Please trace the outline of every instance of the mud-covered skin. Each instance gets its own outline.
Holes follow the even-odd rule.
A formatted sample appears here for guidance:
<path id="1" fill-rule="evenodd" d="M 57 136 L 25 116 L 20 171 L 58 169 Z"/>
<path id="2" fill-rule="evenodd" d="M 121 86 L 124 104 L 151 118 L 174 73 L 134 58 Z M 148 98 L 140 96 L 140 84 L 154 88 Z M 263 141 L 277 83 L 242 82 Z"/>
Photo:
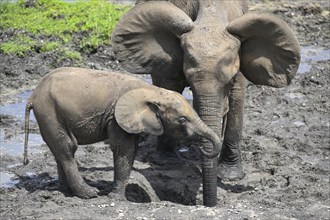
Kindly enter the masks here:
<path id="1" fill-rule="evenodd" d="M 240 72 L 231 82 L 229 88 L 230 88 L 228 100 L 229 104 L 228 105 L 229 110 L 225 117 L 226 127 L 224 133 L 224 141 L 222 149 L 219 160 L 218 169 L 218 178 L 222 180 L 238 180 L 244 178 L 245 174 L 243 170 L 242 162 L 241 149 L 242 149 L 241 144 L 243 123 L 244 101 L 246 87 L 246 83 L 243 75 Z"/>
<path id="2" fill-rule="evenodd" d="M 247 1 L 241 0 L 170 0 L 166 1 L 150 0 L 139 0 L 136 5 L 123 16 L 116 25 L 111 37 L 113 50 L 119 62 L 129 71 L 136 74 L 151 74 L 155 85 L 182 93 L 184 86 L 190 86 L 192 91 L 194 108 L 205 123 L 215 131 L 219 136 L 224 133 L 223 155 L 214 165 L 212 160 L 206 159 L 203 164 L 203 177 L 208 186 L 203 186 L 209 194 L 204 200 L 205 204 L 209 206 L 216 206 L 216 178 L 231 180 L 240 179 L 244 177 L 241 160 L 241 144 L 243 124 L 243 108 L 245 96 L 245 78 L 257 85 L 264 85 L 279 88 L 287 86 L 296 74 L 300 61 L 300 47 L 295 35 L 287 24 L 278 17 L 272 14 L 257 12 L 247 12 Z M 160 152 L 172 151 L 170 161 L 175 155 L 173 151 L 175 143 L 164 144 L 168 138 L 161 136 L 158 148 Z M 212 144 L 206 140 L 201 140 L 201 146 L 205 149 L 212 149 Z"/>
<path id="3" fill-rule="evenodd" d="M 140 79 L 133 76 L 116 72 L 104 71 L 82 68 L 64 67 L 52 71 L 41 79 L 29 98 L 26 105 L 25 125 L 24 164 L 28 164 L 27 151 L 28 146 L 29 122 L 30 111 L 33 109 L 43 140 L 47 143 L 56 160 L 60 186 L 65 192 L 71 191 L 73 195 L 83 198 L 97 197 L 98 190 L 90 186 L 85 182 L 80 174 L 74 157 L 79 145 L 91 144 L 108 139 L 114 155 L 114 181 L 112 195 L 125 198 L 125 191 L 133 164 L 138 142 L 138 134 L 145 133 L 155 135 L 160 135 L 167 131 L 172 131 L 172 138 L 179 138 L 180 134 L 199 135 L 211 141 L 214 147 L 212 154 L 201 149 L 203 156 L 215 158 L 219 155 L 222 142 L 218 136 L 208 127 L 201 120 L 186 99 L 180 94 L 151 85 Z"/>
<path id="4" fill-rule="evenodd" d="M 276 219 L 329 219 L 329 213 L 329 136 L 329 128 L 327 121 L 330 112 L 329 99 L 329 61 L 316 61 L 305 56 L 307 65 L 311 65 L 311 69 L 303 74 L 298 74 L 288 88 L 278 90 L 247 84 L 242 149 L 242 156 L 245 173 L 249 174 L 242 180 L 231 182 L 222 182 L 218 183 L 219 205 L 211 209 L 198 205 L 202 204 L 200 187 L 201 183 L 200 162 L 196 152 L 180 152 L 183 165 L 157 166 L 150 163 L 153 159 L 156 146 L 156 137 L 149 137 L 140 143 L 132 174 L 127 188 L 128 200 L 139 203 L 115 200 L 109 201 L 108 194 L 111 190 L 110 185 L 113 181 L 113 158 L 108 146 L 101 143 L 79 147 L 76 156 L 82 175 L 87 182 L 100 190 L 100 196 L 88 200 L 66 196 L 57 189 L 59 185 L 55 160 L 45 145 L 30 147 L 30 165 L 21 167 L 22 155 L 12 155 L 2 150 L 0 168 L 0 172 L 11 172 L 20 183 L 11 188 L 0 188 L 0 205 L 1 219 L 107 219 L 111 218 L 134 219 L 180 219 L 184 218 L 199 219 Z M 259 4 L 250 1 L 249 10 L 264 10 L 277 14 L 287 21 L 295 31 L 302 46 L 311 46 L 329 48 L 328 8 L 328 2 L 284 1 L 263 1 Z M 1 105 L 19 101 L 15 94 L 34 88 L 39 78 L 54 67 L 47 63 L 57 56 L 49 53 L 46 59 L 39 58 L 46 54 L 35 54 L 22 58 L 0 54 L 1 85 L 0 100 Z M 0 115 L 0 122 L 4 141 L 20 141 L 22 146 L 23 122 L 12 116 Z M 101 48 L 97 53 L 86 57 L 83 66 L 100 69 L 110 69 L 119 66 L 114 62 L 109 63 L 109 52 L 112 48 Z M 150 184 L 150 190 L 155 190 L 161 201 L 149 203 L 150 199 L 140 188 L 141 181 Z M 39 134 L 36 122 L 30 121 L 31 133 Z M 138 173 L 144 176 L 144 181 L 133 174 Z M 32 69 L 33 75 L 26 72 Z M 4 68 L 8 74 L 3 73 Z M 49 69 L 44 71 L 45 66 Z"/>

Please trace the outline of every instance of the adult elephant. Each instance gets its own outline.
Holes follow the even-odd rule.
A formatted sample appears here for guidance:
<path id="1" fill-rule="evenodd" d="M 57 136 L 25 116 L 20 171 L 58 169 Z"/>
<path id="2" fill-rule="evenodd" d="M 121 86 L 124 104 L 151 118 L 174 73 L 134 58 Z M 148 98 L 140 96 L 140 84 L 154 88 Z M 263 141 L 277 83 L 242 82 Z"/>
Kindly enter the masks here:
<path id="1" fill-rule="evenodd" d="M 113 33 L 112 38 L 113 49 L 118 59 L 128 71 L 138 74 L 151 74 L 154 85 L 181 92 L 187 86 L 191 87 L 193 94 L 193 105 L 204 122 L 218 133 L 225 135 L 220 158 L 216 159 L 203 158 L 203 178 L 208 178 L 203 187 L 204 193 L 210 192 L 208 198 L 204 198 L 204 204 L 213 207 L 216 203 L 216 189 L 216 177 L 232 180 L 244 178 L 244 174 L 241 163 L 241 140 L 243 121 L 243 109 L 245 93 L 245 78 L 255 84 L 276 87 L 283 87 L 288 85 L 296 74 L 300 61 L 300 47 L 294 34 L 287 24 L 274 15 L 263 13 L 247 13 L 247 1 L 195 0 L 179 0 L 159 1 L 138 0 L 136 5 L 119 21 Z M 211 142 L 204 139 L 201 144 L 211 152 L 213 148 Z M 164 143 L 167 137 L 163 137 L 160 143 Z"/>

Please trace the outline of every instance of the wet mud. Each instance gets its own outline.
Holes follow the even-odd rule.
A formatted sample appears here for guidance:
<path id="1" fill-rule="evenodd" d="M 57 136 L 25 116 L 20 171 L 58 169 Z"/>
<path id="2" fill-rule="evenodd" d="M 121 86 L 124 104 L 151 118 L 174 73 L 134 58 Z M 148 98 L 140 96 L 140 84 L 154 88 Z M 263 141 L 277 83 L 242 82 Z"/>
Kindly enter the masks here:
<path id="1" fill-rule="evenodd" d="M 113 157 L 108 145 L 103 142 L 91 145 L 79 146 L 76 157 L 81 172 L 87 183 L 99 189 L 101 194 L 95 199 L 82 199 L 64 194 L 58 190 L 58 182 L 55 159 L 42 140 L 35 119 L 31 116 L 30 129 L 29 158 L 31 162 L 27 166 L 23 166 L 22 161 L 24 134 L 24 104 L 31 91 L 43 75 L 56 67 L 73 65 L 70 60 L 63 60 L 58 64 L 56 54 L 31 54 L 24 58 L 0 54 L 1 100 L 1 109 L 0 122 L 1 126 L 0 203 L 0 219 L 329 219 L 330 213 L 330 159 L 330 114 L 329 85 L 330 81 L 329 62 L 329 5 L 327 1 L 317 1 L 313 3 L 301 1 L 294 2 L 282 1 L 251 1 L 250 10 L 269 11 L 281 17 L 287 22 L 297 35 L 302 48 L 302 62 L 297 75 L 288 87 L 280 89 L 254 85 L 247 82 L 242 150 L 243 164 L 246 176 L 243 180 L 231 182 L 218 181 L 218 205 L 212 208 L 202 207 L 201 163 L 195 142 L 185 142 L 176 150 L 182 159 L 181 164 L 160 166 L 152 162 L 154 158 L 156 137 L 147 135 L 141 140 L 126 195 L 128 201 L 118 200 L 111 200 L 107 197 L 113 178 Z M 103 47 L 93 54 L 86 55 L 82 66 L 90 68 L 121 70 L 115 60 L 110 47 Z M 185 97 L 191 98 L 190 91 L 186 90 Z M 6 37 L 9 33 L 1 33 L 1 37 Z M 147 81 L 151 79 L 143 75 Z"/>

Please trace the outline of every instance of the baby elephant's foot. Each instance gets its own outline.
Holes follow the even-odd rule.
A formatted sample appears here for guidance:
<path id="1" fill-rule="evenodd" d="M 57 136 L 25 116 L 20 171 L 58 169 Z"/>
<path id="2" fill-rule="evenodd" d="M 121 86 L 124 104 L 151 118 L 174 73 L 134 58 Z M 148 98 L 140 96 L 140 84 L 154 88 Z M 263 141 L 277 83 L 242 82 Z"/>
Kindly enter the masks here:
<path id="1" fill-rule="evenodd" d="M 245 173 L 243 172 L 243 168 L 241 163 L 240 161 L 236 162 L 238 163 L 230 164 L 220 161 L 220 162 L 218 165 L 218 175 L 217 173 L 218 178 L 222 180 L 235 181 L 243 179 L 245 177 Z"/>
<path id="2" fill-rule="evenodd" d="M 96 188 L 90 186 L 86 184 L 85 185 L 78 187 L 74 190 L 72 190 L 74 195 L 80 198 L 87 199 L 97 197 L 97 196 L 99 192 L 100 191 Z"/>

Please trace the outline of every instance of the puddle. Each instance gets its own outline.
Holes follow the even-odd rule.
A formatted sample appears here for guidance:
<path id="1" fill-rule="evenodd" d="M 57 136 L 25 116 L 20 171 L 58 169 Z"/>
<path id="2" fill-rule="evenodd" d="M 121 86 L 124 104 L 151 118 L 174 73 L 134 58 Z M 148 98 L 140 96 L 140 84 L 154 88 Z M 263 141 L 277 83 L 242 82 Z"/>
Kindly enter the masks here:
<path id="1" fill-rule="evenodd" d="M 14 138 L 6 139 L 4 137 L 4 132 L 2 128 L 0 131 L 0 154 L 4 154 L 4 153 L 16 156 L 23 154 L 24 146 L 24 134 L 20 134 L 13 137 Z M 19 120 L 24 121 L 25 113 L 25 106 L 28 99 L 32 91 L 25 91 L 16 96 L 19 98 L 19 102 L 3 106 L 0 107 L 0 113 L 3 114 L 13 116 Z M 40 147 L 44 142 L 41 136 L 38 134 L 29 133 L 29 152 L 35 153 L 39 153 L 42 151 L 39 149 L 36 147 Z M 36 121 L 33 111 L 31 111 L 30 120 Z"/>
<path id="2" fill-rule="evenodd" d="M 301 99 L 305 97 L 306 96 L 300 93 L 289 93 L 284 95 L 291 99 Z"/>
<path id="3" fill-rule="evenodd" d="M 19 180 L 12 179 L 15 177 L 15 174 L 7 172 L 0 172 L 0 187 L 9 188 L 15 186 L 15 184 L 19 183 Z"/>
<path id="4" fill-rule="evenodd" d="M 25 116 L 25 107 L 27 100 L 31 94 L 33 92 L 31 91 L 25 91 L 16 96 L 22 101 L 19 102 L 3 106 L 0 106 L 0 112 L 1 114 L 13 116 L 17 118 L 18 119 L 23 121 Z M 36 121 L 36 120 L 32 110 L 30 116 L 30 120 Z"/>
<path id="5" fill-rule="evenodd" d="M 14 156 L 23 155 L 24 149 L 24 134 L 20 134 L 10 139 L 5 139 L 3 130 L 1 128 L 0 133 L 0 147 L 1 145 L 0 151 L 0 155 L 5 154 L 13 155 Z M 44 142 L 42 138 L 39 134 L 35 134 L 31 133 L 29 135 L 28 152 L 31 153 L 40 153 L 44 151 L 40 149 L 40 146 L 45 143 Z"/>
<path id="6" fill-rule="evenodd" d="M 305 123 L 300 121 L 295 121 L 297 122 L 293 122 L 293 126 L 294 125 L 297 127 L 301 127 L 307 125 Z"/>
<path id="7" fill-rule="evenodd" d="M 305 73 L 309 72 L 311 70 L 311 66 L 310 62 L 325 61 L 330 60 L 330 49 L 320 48 L 322 47 L 308 46 L 304 46 L 306 47 L 301 47 L 301 62 L 298 71 L 298 73 L 302 74 Z"/>

